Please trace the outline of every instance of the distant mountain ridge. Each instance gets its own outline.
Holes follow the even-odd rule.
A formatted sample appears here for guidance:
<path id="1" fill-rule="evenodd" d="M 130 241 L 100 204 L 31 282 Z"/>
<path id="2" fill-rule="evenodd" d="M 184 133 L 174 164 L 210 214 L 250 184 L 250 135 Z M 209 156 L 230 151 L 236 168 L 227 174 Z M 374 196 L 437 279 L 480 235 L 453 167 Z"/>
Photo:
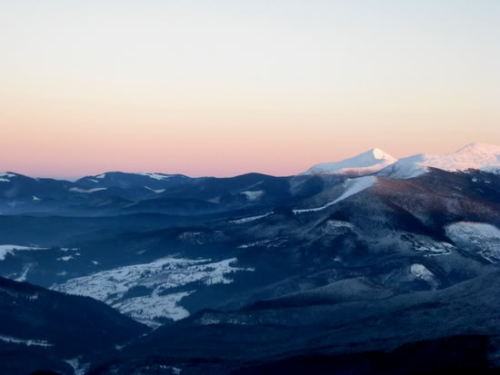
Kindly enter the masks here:
<path id="1" fill-rule="evenodd" d="M 427 172 L 429 168 L 435 168 L 450 171 L 462 171 L 470 169 L 477 169 L 495 172 L 500 171 L 500 146 L 478 143 L 471 143 L 452 153 L 441 155 L 420 154 L 400 159 L 381 173 L 384 176 L 394 178 L 410 178 L 419 176 Z"/>
<path id="2" fill-rule="evenodd" d="M 484 143 L 472 142 L 454 152 L 446 154 L 428 154 L 424 153 L 412 155 L 398 159 L 378 148 L 374 148 L 357 155 L 337 161 L 315 164 L 300 175 L 316 175 L 327 174 L 354 176 L 361 176 L 375 174 L 393 178 L 409 178 L 424 174 L 430 167 L 450 171 L 463 171 L 469 169 L 478 169 L 495 172 L 500 170 L 500 146 Z M 58 181 L 76 187 L 91 189 L 116 187 L 123 188 L 145 188 L 158 189 L 180 181 L 212 179 L 217 177 L 192 177 L 182 174 L 172 174 L 156 172 L 137 173 L 131 172 L 112 171 L 80 178 L 74 181 L 52 178 L 36 178 L 9 171 L 0 173 L 0 192 L 3 185 L 13 182 L 19 179 L 29 180 L 33 183 L 37 181 L 43 183 Z M 218 177 L 222 179 L 239 177 Z"/>
<path id="3" fill-rule="evenodd" d="M 435 168 L 450 171 L 462 171 L 470 169 L 479 169 L 494 172 L 500 170 L 500 146 L 481 143 L 470 143 L 455 152 L 447 154 L 438 155 L 424 154 L 418 154 L 398 159 L 381 150 L 376 148 L 350 158 L 336 162 L 318 164 L 305 171 L 304 174 L 333 174 L 359 176 L 371 174 L 377 174 L 386 177 L 402 179 L 416 177 L 427 172 L 429 168 Z"/>
<path id="4" fill-rule="evenodd" d="M 398 159 L 379 149 L 375 148 L 353 157 L 336 162 L 317 164 L 298 176 L 276 177 L 257 173 L 253 173 L 227 178 L 205 177 L 190 177 L 180 174 L 108 172 L 93 176 L 87 176 L 74 181 L 70 181 L 47 178 L 35 178 L 12 172 L 0 173 L 0 214 L 14 214 L 25 213 L 73 215 L 110 215 L 128 213 L 159 213 L 176 215 L 209 214 L 242 210 L 257 210 L 264 205 L 278 204 L 290 198 L 289 191 L 283 195 L 283 187 L 293 182 L 294 192 L 300 195 L 318 187 L 313 185 L 322 183 L 314 176 L 320 176 L 343 179 L 370 176 L 394 179 L 408 179 L 423 175 L 433 168 L 452 172 L 474 169 L 497 174 L 500 170 L 500 146 L 472 143 L 453 153 L 441 155 L 420 154 Z"/>

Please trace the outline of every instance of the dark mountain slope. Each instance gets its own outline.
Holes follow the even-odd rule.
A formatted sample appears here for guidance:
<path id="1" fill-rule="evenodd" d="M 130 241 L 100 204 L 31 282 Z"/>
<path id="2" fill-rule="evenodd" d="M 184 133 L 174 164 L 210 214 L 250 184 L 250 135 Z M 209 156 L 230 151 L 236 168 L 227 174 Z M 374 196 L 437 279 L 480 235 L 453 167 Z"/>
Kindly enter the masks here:
<path id="1" fill-rule="evenodd" d="M 71 367 L 64 361 L 75 359 L 85 363 L 118 345 L 122 345 L 146 331 L 145 327 L 134 321 L 121 315 L 116 311 L 102 303 L 89 298 L 66 295 L 28 284 L 0 278 L 0 372 L 6 375 L 15 374 L 24 375 L 34 370 L 51 369 L 66 374 L 72 374 Z"/>
<path id="2" fill-rule="evenodd" d="M 207 373 L 228 374 L 245 367 L 254 368 L 253 373 L 283 373 L 287 370 L 296 375 L 292 365 L 296 361 L 307 363 L 317 357 L 325 359 L 330 370 L 340 368 L 340 373 L 381 374 L 374 364 L 387 366 L 392 358 L 400 361 L 393 374 L 410 374 L 424 358 L 425 364 L 419 369 L 428 370 L 454 368 L 468 362 L 468 367 L 484 369 L 498 364 L 500 325 L 499 298 L 500 276 L 499 271 L 437 291 L 429 291 L 371 301 L 350 302 L 337 304 L 323 303 L 301 299 L 300 306 L 291 307 L 287 304 L 256 306 L 233 312 L 203 312 L 175 325 L 163 327 L 127 347 L 110 363 L 96 367 L 90 374 L 137 374 L 159 364 L 181 368 L 184 374 L 196 374 Z M 410 361 L 408 365 L 401 366 L 402 357 Z M 458 361 L 452 361 L 457 355 L 464 356 Z M 329 372 L 311 372 L 314 366 L 307 373 L 322 374 Z M 352 356 L 351 361 L 346 361 L 346 355 Z M 252 373 L 248 370 L 234 373 Z M 366 364 L 360 368 L 360 362 Z"/>

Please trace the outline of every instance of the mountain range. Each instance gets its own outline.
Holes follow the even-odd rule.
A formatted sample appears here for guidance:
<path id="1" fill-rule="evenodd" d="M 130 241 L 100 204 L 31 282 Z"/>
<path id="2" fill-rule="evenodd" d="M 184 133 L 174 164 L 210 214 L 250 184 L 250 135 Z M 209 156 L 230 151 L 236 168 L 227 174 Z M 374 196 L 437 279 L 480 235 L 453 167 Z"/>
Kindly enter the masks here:
<path id="1" fill-rule="evenodd" d="M 0 174 L 0 323 L 0 373 L 22 375 L 43 371 L 63 375 L 216 374 L 408 374 L 468 370 L 475 373 L 495 373 L 500 366 L 500 146 L 470 144 L 454 153 L 443 155 L 418 155 L 398 160 L 378 148 L 339 162 L 319 164 L 296 176 L 277 177 L 254 173 L 228 178 L 193 178 L 178 174 L 110 172 L 73 181 L 29 177 L 11 172 Z"/>
<path id="2" fill-rule="evenodd" d="M 441 155 L 419 154 L 397 159 L 385 152 L 376 148 L 356 156 L 337 162 L 317 164 L 306 171 L 304 174 L 339 174 L 356 176 L 373 174 L 379 172 L 381 176 L 405 179 L 415 177 L 427 172 L 429 168 L 436 168 L 448 171 L 464 171 L 470 169 L 484 169 L 498 172 L 500 169 L 500 146 L 478 143 L 470 143 L 455 152 Z"/>
<path id="3" fill-rule="evenodd" d="M 34 178 L 11 172 L 0 173 L 0 214 L 36 213 L 91 216 L 107 214 L 140 213 L 154 213 L 190 214 L 194 212 L 214 213 L 229 209 L 234 210 L 243 209 L 264 203 L 277 203 L 290 197 L 282 195 L 282 188 L 290 179 L 254 174 L 243 175 L 231 178 L 216 178 L 212 177 L 192 178 L 182 175 L 155 173 L 134 173 L 112 172 L 82 178 L 72 182 L 47 178 Z M 350 177 L 377 176 L 395 179 L 406 179 L 416 177 L 426 173 L 433 168 L 448 171 L 464 171 L 471 169 L 500 173 L 500 146 L 472 143 L 453 153 L 442 155 L 421 154 L 403 158 L 398 160 L 380 149 L 373 149 L 356 156 L 337 162 L 317 164 L 297 177 L 329 175 Z M 250 183 L 255 175 L 261 186 L 254 186 Z"/>

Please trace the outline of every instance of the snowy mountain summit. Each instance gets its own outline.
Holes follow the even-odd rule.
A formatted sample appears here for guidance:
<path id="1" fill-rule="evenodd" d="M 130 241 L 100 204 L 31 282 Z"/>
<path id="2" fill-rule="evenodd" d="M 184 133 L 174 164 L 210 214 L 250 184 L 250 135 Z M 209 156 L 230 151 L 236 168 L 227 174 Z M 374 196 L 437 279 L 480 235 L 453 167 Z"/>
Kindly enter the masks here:
<path id="1" fill-rule="evenodd" d="M 446 154 L 418 154 L 398 159 L 379 149 L 375 148 L 353 157 L 336 162 L 322 163 L 313 166 L 301 174 L 309 175 L 333 174 L 355 176 L 361 176 L 375 174 L 380 176 L 398 179 L 404 179 L 416 177 L 426 173 L 431 167 L 448 171 L 465 171 L 469 169 L 476 169 L 500 174 L 500 146 L 482 143 L 470 143 L 454 152 Z"/>
<path id="2" fill-rule="evenodd" d="M 304 175 L 325 174 L 336 174 L 358 176 L 366 175 L 375 173 L 392 164 L 397 161 L 397 159 L 383 151 L 377 148 L 375 148 L 356 156 L 336 162 L 321 163 L 313 166 L 302 174 Z"/>
<path id="3" fill-rule="evenodd" d="M 402 158 L 379 173 L 380 175 L 392 178 L 398 178 L 405 179 L 419 176 L 427 172 L 429 168 L 435 168 L 450 171 L 464 171 L 470 169 L 478 169 L 493 172 L 500 172 L 500 146 L 481 143 L 471 143 L 452 153 L 440 155 L 420 154 Z"/>

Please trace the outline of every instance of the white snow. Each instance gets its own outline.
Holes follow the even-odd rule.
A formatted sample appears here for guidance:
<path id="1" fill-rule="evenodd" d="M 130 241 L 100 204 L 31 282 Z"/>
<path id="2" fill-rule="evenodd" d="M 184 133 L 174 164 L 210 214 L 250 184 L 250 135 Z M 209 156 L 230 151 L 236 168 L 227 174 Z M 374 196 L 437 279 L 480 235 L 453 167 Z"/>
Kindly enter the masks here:
<path id="1" fill-rule="evenodd" d="M 28 247 L 30 246 L 23 246 L 6 244 L 4 245 L 0 245 L 0 261 L 6 260 L 5 259 L 8 254 L 13 254 L 14 252 L 23 251 L 30 251 L 47 250 L 47 248 L 42 248 L 34 246 Z"/>
<path id="2" fill-rule="evenodd" d="M 79 248 L 60 248 L 60 250 L 64 252 L 73 251 L 79 251 Z"/>
<path id="3" fill-rule="evenodd" d="M 430 241 L 424 242 L 420 242 L 415 244 L 414 250 L 425 253 L 425 256 L 439 255 L 443 255 L 450 254 L 455 248 L 454 246 L 448 243 L 429 240 Z"/>
<path id="4" fill-rule="evenodd" d="M 151 191 L 157 194 L 160 194 L 166 191 L 166 189 L 154 189 L 147 186 L 143 186 L 148 190 Z"/>
<path id="5" fill-rule="evenodd" d="M 266 240 L 262 240 L 256 241 L 249 243 L 243 244 L 238 246 L 238 248 L 248 248 L 260 246 L 264 246 L 272 241 L 268 239 Z"/>
<path id="6" fill-rule="evenodd" d="M 7 342 L 7 343 L 20 344 L 28 346 L 32 346 L 49 347 L 54 346 L 45 340 L 27 339 L 23 339 L 12 337 L 13 336 L 0 335 L 0 341 Z"/>
<path id="7" fill-rule="evenodd" d="M 367 189 L 372 186 L 377 182 L 377 178 L 372 176 L 365 176 L 357 178 L 351 179 L 347 179 L 344 184 L 345 190 L 343 194 L 334 200 L 325 204 L 325 205 L 319 207 L 303 209 L 293 209 L 294 214 L 300 214 L 310 212 L 316 212 L 321 211 L 331 206 L 352 196 L 362 191 Z"/>
<path id="8" fill-rule="evenodd" d="M 160 316 L 171 319 L 179 319 L 185 317 L 188 312 L 176 304 L 183 298 L 195 290 L 170 292 L 171 289 L 195 283 L 208 285 L 221 284 L 229 284 L 233 280 L 226 275 L 241 271 L 253 271 L 253 269 L 233 266 L 237 261 L 236 257 L 215 262 L 208 259 L 190 259 L 167 257 L 148 263 L 131 265 L 98 272 L 87 276 L 71 279 L 62 284 L 54 285 L 52 289 L 72 294 L 88 296 L 107 303 L 135 319 L 154 327 L 159 324 L 155 319 Z M 130 297 L 126 295 L 128 291 L 138 287 L 142 288 L 142 295 Z"/>
<path id="9" fill-rule="evenodd" d="M 410 267 L 410 272 L 414 278 L 423 280 L 429 282 L 433 282 L 434 280 L 434 274 L 423 265 L 421 264 L 412 264 Z"/>
<path id="10" fill-rule="evenodd" d="M 249 248 L 260 246 L 262 246 L 268 248 L 275 248 L 280 247 L 287 242 L 287 238 L 283 238 L 275 237 L 277 238 L 269 239 L 265 239 L 252 242 L 239 245 L 238 248 L 244 249 Z"/>
<path id="11" fill-rule="evenodd" d="M 426 257 L 435 256 L 448 255 L 457 250 L 451 243 L 442 241 L 438 241 L 428 236 L 412 233 L 405 232 L 400 238 L 405 242 L 409 242 L 409 249 L 417 252 Z"/>
<path id="12" fill-rule="evenodd" d="M 425 154 L 419 154 L 412 156 L 406 157 L 401 159 L 397 162 L 381 171 L 379 175 L 392 178 L 404 179 L 416 177 L 426 173 L 428 169 L 427 167 L 428 161 L 431 157 Z"/>
<path id="13" fill-rule="evenodd" d="M 260 219 L 264 218 L 273 214 L 273 212 L 267 212 L 269 213 L 265 213 L 265 214 L 248 217 L 241 218 L 239 219 L 231 220 L 230 223 L 235 224 L 242 224 L 255 221 Z"/>
<path id="14" fill-rule="evenodd" d="M 381 176 L 404 179 L 416 177 L 426 173 L 430 167 L 450 171 L 464 171 L 470 169 L 479 169 L 487 171 L 500 171 L 500 146 L 478 143 L 471 143 L 453 153 L 441 155 L 419 154 L 403 158 L 380 172 Z"/>
<path id="15" fill-rule="evenodd" d="M 0 172 L 0 182 L 11 182 L 10 178 L 12 178 L 16 177 L 16 174 L 8 172 Z"/>
<path id="16" fill-rule="evenodd" d="M 72 256 L 63 256 L 56 259 L 59 261 L 63 261 L 66 262 L 75 258 Z"/>
<path id="17" fill-rule="evenodd" d="M 363 175 L 372 174 L 394 163 L 397 159 L 381 150 L 376 148 L 353 157 L 336 162 L 322 163 L 315 165 L 303 173 L 304 175 L 327 174 L 337 174 L 362 176 Z"/>
<path id="18" fill-rule="evenodd" d="M 141 175 L 149 177 L 156 180 L 163 180 L 168 179 L 174 176 L 166 174 L 158 173 L 141 173 Z"/>
<path id="19" fill-rule="evenodd" d="M 31 264 L 26 264 L 28 265 L 24 266 L 22 273 L 15 279 L 15 281 L 22 282 L 26 281 L 27 277 L 27 276 L 33 265 Z"/>
<path id="20" fill-rule="evenodd" d="M 75 187 L 73 187 L 69 189 L 71 192 L 87 194 L 95 193 L 96 192 L 105 190 L 108 188 L 96 188 L 86 189 Z"/>
<path id="21" fill-rule="evenodd" d="M 138 173 L 138 175 L 149 177 L 156 180 L 164 180 L 172 177 L 174 176 L 169 174 L 155 173 Z M 93 177 L 94 181 L 92 182 L 98 182 L 94 180 L 96 179 L 102 179 L 106 178 L 107 174 L 108 173 L 103 173 L 99 175 Z M 92 181 L 92 180 L 93 179 L 89 180 Z"/>
<path id="22" fill-rule="evenodd" d="M 262 197 L 262 196 L 264 193 L 264 191 L 260 190 L 257 190 L 253 191 L 244 191 L 240 193 L 245 196 L 248 201 L 253 201 L 257 200 Z"/>
<path id="23" fill-rule="evenodd" d="M 159 327 L 161 324 L 158 320 L 162 318 L 167 318 L 175 321 L 186 318 L 190 315 L 188 310 L 178 304 L 183 298 L 188 296 L 195 291 L 182 292 L 163 295 L 158 295 L 158 291 L 155 289 L 151 296 L 135 297 L 124 300 L 113 305 L 116 308 L 121 312 L 142 323 L 152 327 Z"/>
<path id="24" fill-rule="evenodd" d="M 467 222 L 457 222 L 446 227 L 446 234 L 456 243 L 460 246 L 466 247 L 478 252 L 482 257 L 493 263 L 500 262 L 500 229 L 490 224 L 485 223 Z"/>
<path id="25" fill-rule="evenodd" d="M 353 230 L 355 229 L 354 225 L 346 221 L 336 220 L 328 220 L 326 223 L 325 230 L 326 232 L 332 234 L 340 232 L 338 231 L 342 232 L 345 230 Z"/>
<path id="26" fill-rule="evenodd" d="M 80 362 L 80 358 L 76 357 L 78 358 L 69 359 L 64 362 L 68 363 L 73 369 L 74 373 L 74 375 L 84 375 L 90 366 L 90 364 Z"/>
<path id="27" fill-rule="evenodd" d="M 220 204 L 221 198 L 220 196 L 215 196 L 217 197 L 213 197 L 209 199 L 208 198 L 208 202 L 216 204 Z"/>
<path id="28" fill-rule="evenodd" d="M 493 165 L 489 166 L 485 166 L 480 168 L 481 171 L 497 174 L 500 174 L 500 166 L 496 165 Z"/>

